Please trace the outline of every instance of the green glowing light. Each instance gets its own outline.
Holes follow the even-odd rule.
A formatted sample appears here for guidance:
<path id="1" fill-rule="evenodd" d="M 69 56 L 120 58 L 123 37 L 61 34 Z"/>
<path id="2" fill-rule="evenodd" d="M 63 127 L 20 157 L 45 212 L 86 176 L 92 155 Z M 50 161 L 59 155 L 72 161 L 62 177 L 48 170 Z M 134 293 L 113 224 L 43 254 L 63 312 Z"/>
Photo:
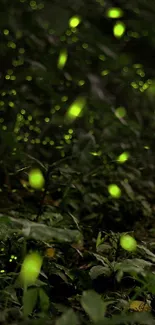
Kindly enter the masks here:
<path id="1" fill-rule="evenodd" d="M 8 45 L 7 43 L 8 47 L 9 47 L 13 49 L 17 48 L 16 47 L 16 44 L 15 43 L 10 41 L 9 43 L 8 41 Z"/>
<path id="2" fill-rule="evenodd" d="M 70 31 L 72 30 L 67 30 L 66 33 L 67 36 L 70 36 L 72 32 Z"/>
<path id="3" fill-rule="evenodd" d="M 128 251 L 132 251 L 136 250 L 137 244 L 136 240 L 131 236 L 129 235 L 122 235 L 120 239 L 120 244 L 122 248 Z"/>
<path id="4" fill-rule="evenodd" d="M 138 84 L 137 86 L 136 82 L 131 82 L 131 84 L 132 88 L 137 89 L 138 89 Z"/>
<path id="5" fill-rule="evenodd" d="M 58 62 L 58 64 L 57 65 L 59 69 L 63 69 L 67 61 L 68 55 L 67 51 L 68 50 L 65 49 L 61 50 L 61 51 L 59 55 Z"/>
<path id="6" fill-rule="evenodd" d="M 61 99 L 62 102 L 66 102 L 68 100 L 68 96 L 63 96 Z"/>
<path id="7" fill-rule="evenodd" d="M 114 19 L 119 18 L 121 18 L 123 15 L 123 11 L 119 8 L 118 8 L 112 7 L 114 8 L 109 8 L 107 11 L 107 17 L 110 18 Z"/>
<path id="8" fill-rule="evenodd" d="M 99 58 L 101 61 L 105 61 L 106 59 L 105 55 L 101 54 L 100 53 Z"/>
<path id="9" fill-rule="evenodd" d="M 71 105 L 68 110 L 67 115 L 69 118 L 73 120 L 74 119 L 80 116 L 84 107 L 86 103 L 86 102 L 85 98 L 81 97 L 78 97 Z"/>
<path id="10" fill-rule="evenodd" d="M 127 161 L 129 157 L 129 153 L 127 152 L 123 152 L 119 157 L 118 155 L 117 162 L 122 163 L 126 162 Z"/>
<path id="11" fill-rule="evenodd" d="M 64 139 L 67 140 L 71 139 L 70 138 L 70 135 L 64 135 Z"/>
<path id="12" fill-rule="evenodd" d="M 100 151 L 96 152 L 91 152 L 91 155 L 96 156 L 101 156 L 102 152 Z"/>
<path id="13" fill-rule="evenodd" d="M 10 92 L 10 94 L 11 94 L 15 96 L 17 94 L 16 90 L 12 89 Z"/>
<path id="14" fill-rule="evenodd" d="M 29 176 L 29 183 L 32 188 L 37 189 L 42 189 L 44 185 L 45 181 L 42 173 L 39 169 L 34 169 L 30 171 Z"/>
<path id="15" fill-rule="evenodd" d="M 7 104 L 11 107 L 14 107 L 16 105 L 12 102 L 10 102 Z"/>
<path id="16" fill-rule="evenodd" d="M 88 47 L 88 44 L 86 43 L 85 43 L 81 46 L 85 49 L 89 48 Z"/>
<path id="17" fill-rule="evenodd" d="M 85 83 L 85 81 L 83 80 L 79 80 L 78 83 L 79 86 L 83 86 Z"/>
<path id="18" fill-rule="evenodd" d="M 69 25 L 71 28 L 75 28 L 80 24 L 81 20 L 82 19 L 78 16 L 75 16 L 71 17 L 69 21 Z"/>
<path id="19" fill-rule="evenodd" d="M 32 76 L 26 76 L 26 80 L 29 81 L 33 80 L 32 79 Z"/>
<path id="20" fill-rule="evenodd" d="M 56 111 L 60 110 L 61 106 L 59 105 L 55 105 L 55 109 Z"/>
<path id="21" fill-rule="evenodd" d="M 105 76 L 109 74 L 110 71 L 108 70 L 104 70 L 101 72 L 101 76 Z"/>
<path id="22" fill-rule="evenodd" d="M 125 24 L 123 22 L 119 21 L 114 25 L 113 29 L 113 33 L 116 38 L 121 38 L 125 32 Z"/>
<path id="23" fill-rule="evenodd" d="M 121 190 L 116 184 L 112 184 L 108 186 L 108 191 L 111 196 L 115 198 L 119 198 L 121 195 Z"/>
<path id="24" fill-rule="evenodd" d="M 27 255 L 22 265 L 20 275 L 21 279 L 24 283 L 26 285 L 32 285 L 36 280 L 39 275 L 42 264 L 42 257 L 37 253 L 32 253 L 28 255 Z"/>
<path id="25" fill-rule="evenodd" d="M 5 36 L 9 35 L 9 30 L 5 29 L 4 31 L 3 29 L 3 32 Z"/>
<path id="26" fill-rule="evenodd" d="M 126 113 L 126 109 L 123 107 L 118 107 L 115 111 L 115 113 L 116 117 L 120 119 L 125 117 Z"/>

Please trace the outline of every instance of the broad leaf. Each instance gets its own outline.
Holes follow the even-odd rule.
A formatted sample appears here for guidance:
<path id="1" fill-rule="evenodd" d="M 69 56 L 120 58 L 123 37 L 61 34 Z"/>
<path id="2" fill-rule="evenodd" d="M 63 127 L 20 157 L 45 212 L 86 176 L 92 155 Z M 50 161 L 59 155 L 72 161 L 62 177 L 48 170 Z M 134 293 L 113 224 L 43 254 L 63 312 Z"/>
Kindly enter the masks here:
<path id="1" fill-rule="evenodd" d="M 45 312 L 48 310 L 49 306 L 49 298 L 45 292 L 41 287 L 39 290 L 40 305 L 42 311 Z"/>
<path id="2" fill-rule="evenodd" d="M 76 315 L 73 311 L 74 310 L 71 309 L 67 310 L 67 312 L 65 312 L 58 320 L 57 318 L 56 325 L 78 325 L 79 323 L 78 319 Z"/>
<path id="3" fill-rule="evenodd" d="M 29 289 L 24 292 L 23 299 L 23 308 L 24 316 L 26 317 L 31 314 L 36 304 L 38 295 L 38 289 L 36 288 L 32 288 L 34 289 Z"/>
<path id="4" fill-rule="evenodd" d="M 106 310 L 106 305 L 103 301 L 99 294 L 98 295 L 95 291 L 90 290 L 90 291 L 84 291 L 81 300 L 81 304 L 85 311 L 89 316 L 91 320 L 95 323 L 99 323 L 104 321 L 104 318 Z"/>

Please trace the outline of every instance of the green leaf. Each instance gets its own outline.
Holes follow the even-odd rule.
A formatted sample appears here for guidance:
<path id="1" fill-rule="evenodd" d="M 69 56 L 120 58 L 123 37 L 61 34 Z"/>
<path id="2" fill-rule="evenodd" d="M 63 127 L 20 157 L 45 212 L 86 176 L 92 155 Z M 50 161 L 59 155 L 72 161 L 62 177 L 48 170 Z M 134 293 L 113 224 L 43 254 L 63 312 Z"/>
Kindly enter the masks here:
<path id="1" fill-rule="evenodd" d="M 102 236 L 101 232 L 99 232 L 98 235 L 96 242 L 96 248 L 104 241 L 104 237 L 103 239 Z"/>
<path id="2" fill-rule="evenodd" d="M 149 259 L 150 260 L 154 263 L 155 263 L 155 254 L 153 253 L 147 248 L 143 245 L 139 245 L 137 246 L 139 250 L 139 251 L 144 257 L 145 258 Z"/>
<path id="3" fill-rule="evenodd" d="M 77 230 L 65 229 L 50 227 L 43 224 L 40 224 L 33 222 L 21 219 L 17 219 L 10 217 L 7 219 L 11 220 L 15 232 L 19 232 L 19 228 L 20 229 L 24 236 L 35 239 L 35 240 L 39 240 L 48 242 L 54 240 L 60 242 L 73 243 L 77 242 L 82 241 L 82 234 Z"/>
<path id="4" fill-rule="evenodd" d="M 131 274 L 135 273 L 136 274 L 144 274 L 147 267 L 151 267 L 152 263 L 144 260 L 142 259 L 135 258 L 131 259 L 127 259 L 122 262 L 116 263 L 113 270 L 118 272 L 118 276 L 117 279 L 121 279 L 123 273 L 127 273 Z"/>
<path id="5" fill-rule="evenodd" d="M 7 286 L 3 292 L 4 296 L 5 294 L 9 300 L 14 303 L 20 305 L 18 300 L 15 288 L 14 288 L 10 285 L 11 286 Z"/>
<path id="6" fill-rule="evenodd" d="M 90 291 L 85 291 L 82 296 L 81 303 L 81 304 L 85 311 L 89 316 L 91 320 L 95 323 L 103 322 L 106 310 L 106 306 L 99 294 L 98 295 L 95 291 L 89 290 Z"/>
<path id="7" fill-rule="evenodd" d="M 122 181 L 121 182 L 121 183 L 124 188 L 124 189 L 126 192 L 128 196 L 131 200 L 134 200 L 135 198 L 135 196 L 131 186 L 129 183 Z"/>
<path id="8" fill-rule="evenodd" d="M 24 292 L 23 299 L 23 312 L 25 317 L 26 317 L 31 314 L 36 304 L 38 295 L 38 289 L 36 288 L 32 288 L 34 289 L 29 289 Z"/>
<path id="9" fill-rule="evenodd" d="M 45 292 L 41 287 L 39 290 L 40 304 L 41 310 L 44 312 L 48 311 L 49 307 L 49 298 Z"/>
<path id="10" fill-rule="evenodd" d="M 50 221 L 50 225 L 53 226 L 59 222 L 63 220 L 63 216 L 59 213 L 54 213 L 51 208 L 50 206 L 46 209 L 48 210 L 43 213 L 43 218 L 45 218 L 45 220 L 49 219 Z"/>
<path id="11" fill-rule="evenodd" d="M 108 259 L 105 257 L 95 253 L 92 253 L 93 256 L 105 266 L 106 266 L 106 267 L 111 265 Z"/>
<path id="12" fill-rule="evenodd" d="M 89 273 L 90 276 L 92 280 L 96 279 L 97 277 L 101 275 L 110 276 L 112 271 L 111 270 L 108 266 L 106 267 L 104 267 L 100 265 L 92 267 Z"/>
<path id="13" fill-rule="evenodd" d="M 79 323 L 79 321 L 76 315 L 72 309 L 67 310 L 58 320 L 57 318 L 56 325 L 78 325 Z"/>

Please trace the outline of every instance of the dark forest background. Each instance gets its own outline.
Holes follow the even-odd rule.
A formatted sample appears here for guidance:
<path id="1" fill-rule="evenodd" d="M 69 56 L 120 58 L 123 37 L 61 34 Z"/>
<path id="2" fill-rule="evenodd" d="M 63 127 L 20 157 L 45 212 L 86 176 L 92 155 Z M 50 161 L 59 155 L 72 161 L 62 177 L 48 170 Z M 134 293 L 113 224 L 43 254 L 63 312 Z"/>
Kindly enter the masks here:
<path id="1" fill-rule="evenodd" d="M 65 325 L 96 323 L 117 324 L 135 323 L 140 324 L 154 324 L 154 298 L 155 288 L 154 269 L 155 257 L 154 253 L 155 215 L 155 32 L 154 24 L 155 16 L 155 2 L 150 0 L 134 1 L 77 0 L 72 1 L 52 0 L 12 0 L 1 0 L 0 7 L 0 195 L 0 259 L 1 263 L 0 278 L 0 323 L 23 324 L 27 325 L 31 323 Z M 23 286 L 19 280 L 20 269 L 26 256 L 36 251 L 43 258 L 42 267 L 36 280 L 27 287 Z M 124 249 L 120 244 L 120 237 L 127 234 L 136 241 L 136 250 Z M 30 176 L 36 169 L 41 175 L 43 182 L 37 189 L 30 181 Z M 143 317 L 139 311 L 145 311 Z M 131 308 L 136 312 L 130 314 Z"/>

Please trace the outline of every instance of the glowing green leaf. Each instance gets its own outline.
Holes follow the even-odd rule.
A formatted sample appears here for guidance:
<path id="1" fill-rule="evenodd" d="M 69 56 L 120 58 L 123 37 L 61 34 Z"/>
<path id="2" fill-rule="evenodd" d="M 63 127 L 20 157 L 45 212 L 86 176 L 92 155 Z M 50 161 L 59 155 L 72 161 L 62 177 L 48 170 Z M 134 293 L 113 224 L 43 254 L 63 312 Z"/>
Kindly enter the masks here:
<path id="1" fill-rule="evenodd" d="M 109 8 L 107 11 L 107 17 L 110 18 L 121 18 L 123 16 L 123 12 L 121 8 L 117 8 L 113 7 L 114 8 Z"/>
<path id="2" fill-rule="evenodd" d="M 121 38 L 125 32 L 125 24 L 123 22 L 119 21 L 114 25 L 113 29 L 113 33 L 116 38 Z"/>
<path id="3" fill-rule="evenodd" d="M 68 55 L 67 51 L 68 50 L 64 49 L 60 52 L 58 60 L 58 67 L 59 69 L 63 69 L 63 68 L 65 65 L 67 61 Z"/>

